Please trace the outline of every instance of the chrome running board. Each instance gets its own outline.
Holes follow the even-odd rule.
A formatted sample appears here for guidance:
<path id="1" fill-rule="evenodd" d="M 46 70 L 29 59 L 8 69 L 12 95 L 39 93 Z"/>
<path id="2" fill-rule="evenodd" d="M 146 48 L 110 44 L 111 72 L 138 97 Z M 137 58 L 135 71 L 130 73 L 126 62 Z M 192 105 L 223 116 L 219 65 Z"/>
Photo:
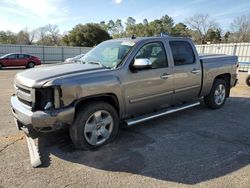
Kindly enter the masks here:
<path id="1" fill-rule="evenodd" d="M 126 119 L 126 123 L 128 127 L 138 123 L 142 122 L 159 117 L 165 115 L 173 113 L 179 111 L 183 110 L 196 106 L 200 105 L 200 102 L 192 102 L 194 103 L 190 103 L 175 107 L 174 107 L 159 111 L 160 112 L 153 113 L 146 115 L 141 116 L 127 120 Z"/>

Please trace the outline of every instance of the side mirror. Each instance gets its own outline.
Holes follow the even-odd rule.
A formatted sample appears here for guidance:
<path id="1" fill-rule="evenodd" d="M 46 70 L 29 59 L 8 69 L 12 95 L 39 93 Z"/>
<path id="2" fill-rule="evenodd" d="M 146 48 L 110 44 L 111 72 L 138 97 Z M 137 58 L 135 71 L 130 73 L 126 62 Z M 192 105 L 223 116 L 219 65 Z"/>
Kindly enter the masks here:
<path id="1" fill-rule="evenodd" d="M 150 68 L 152 66 L 152 62 L 148 59 L 147 58 L 143 58 L 141 59 L 135 59 L 133 65 L 134 68 L 137 69 L 141 69 Z"/>

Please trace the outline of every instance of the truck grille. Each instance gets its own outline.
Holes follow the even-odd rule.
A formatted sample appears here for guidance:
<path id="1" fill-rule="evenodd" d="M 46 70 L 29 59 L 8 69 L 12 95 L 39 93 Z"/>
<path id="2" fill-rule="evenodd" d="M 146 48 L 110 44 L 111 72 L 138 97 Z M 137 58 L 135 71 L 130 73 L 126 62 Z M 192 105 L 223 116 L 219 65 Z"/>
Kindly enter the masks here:
<path id="1" fill-rule="evenodd" d="M 15 92 L 17 97 L 19 101 L 25 105 L 28 109 L 32 110 L 33 106 L 34 108 L 35 98 L 35 90 L 31 88 L 26 87 L 21 85 L 15 84 Z"/>

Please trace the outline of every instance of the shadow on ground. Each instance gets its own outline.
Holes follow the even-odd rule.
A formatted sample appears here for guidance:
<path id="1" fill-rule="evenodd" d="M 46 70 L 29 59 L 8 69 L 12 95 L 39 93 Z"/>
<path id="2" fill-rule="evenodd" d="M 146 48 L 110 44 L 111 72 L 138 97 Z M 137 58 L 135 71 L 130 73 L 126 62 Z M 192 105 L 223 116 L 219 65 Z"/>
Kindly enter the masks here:
<path id="1" fill-rule="evenodd" d="M 187 184 L 194 184 L 226 175 L 240 169 L 250 163 L 250 117 L 248 114 L 250 107 L 250 98 L 240 98 L 232 97 L 227 102 L 223 109 L 217 110 L 210 110 L 202 106 L 180 112 L 167 116 L 143 123 L 139 125 L 120 131 L 118 138 L 113 142 L 95 151 L 83 151 L 75 150 L 71 142 L 67 131 L 49 134 L 45 137 L 41 137 L 39 141 L 39 147 L 42 154 L 43 167 L 50 166 L 50 153 L 62 159 L 76 163 L 107 171 L 124 172 L 141 175 L 158 179 Z M 238 113 L 237 109 L 241 109 L 242 113 Z"/>

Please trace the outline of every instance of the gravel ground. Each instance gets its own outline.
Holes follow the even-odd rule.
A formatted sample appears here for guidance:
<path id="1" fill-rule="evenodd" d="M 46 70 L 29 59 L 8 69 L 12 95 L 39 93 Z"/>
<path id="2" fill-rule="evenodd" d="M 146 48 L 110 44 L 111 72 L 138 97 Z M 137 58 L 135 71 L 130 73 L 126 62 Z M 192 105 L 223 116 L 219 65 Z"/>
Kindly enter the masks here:
<path id="1" fill-rule="evenodd" d="M 48 134 L 37 141 L 44 166 L 34 169 L 30 165 L 28 150 L 23 133 L 16 130 L 10 110 L 10 97 L 13 92 L 13 77 L 21 69 L 8 69 L 0 71 L 0 187 L 126 187 L 242 187 L 246 188 L 250 186 L 250 118 L 249 114 L 250 104 L 250 88 L 244 84 L 246 73 L 239 73 L 240 82 L 232 91 L 230 97 L 223 108 L 219 110 L 210 110 L 201 105 L 197 107 L 139 124 L 133 127 L 120 131 L 119 136 L 114 142 L 95 151 L 79 151 L 74 149 L 66 131 Z"/>

